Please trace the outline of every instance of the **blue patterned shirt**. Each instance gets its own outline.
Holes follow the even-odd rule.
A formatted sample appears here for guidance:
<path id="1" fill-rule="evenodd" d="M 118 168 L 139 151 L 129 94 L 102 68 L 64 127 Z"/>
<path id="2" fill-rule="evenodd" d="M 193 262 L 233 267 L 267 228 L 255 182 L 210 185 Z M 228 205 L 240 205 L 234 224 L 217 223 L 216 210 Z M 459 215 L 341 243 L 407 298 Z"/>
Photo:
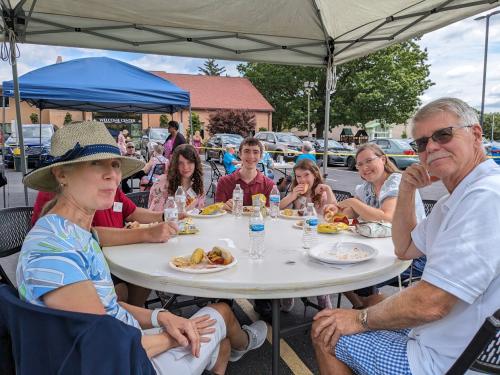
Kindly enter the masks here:
<path id="1" fill-rule="evenodd" d="M 28 234 L 23 244 L 18 263 L 16 275 L 20 297 L 26 301 L 41 306 L 46 306 L 42 298 L 45 294 L 64 286 L 87 280 L 92 282 L 107 314 L 114 317 L 127 324 L 140 329 L 139 323 L 132 315 L 118 304 L 116 295 L 108 266 L 99 245 L 90 232 L 58 215 L 48 214 L 39 219 Z"/>

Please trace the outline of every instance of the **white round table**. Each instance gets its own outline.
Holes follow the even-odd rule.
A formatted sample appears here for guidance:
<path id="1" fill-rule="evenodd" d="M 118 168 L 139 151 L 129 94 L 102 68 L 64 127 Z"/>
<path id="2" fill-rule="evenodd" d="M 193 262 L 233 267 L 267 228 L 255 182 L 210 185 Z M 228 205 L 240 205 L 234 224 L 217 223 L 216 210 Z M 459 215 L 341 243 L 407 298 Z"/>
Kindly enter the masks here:
<path id="1" fill-rule="evenodd" d="M 288 174 L 288 170 L 290 170 L 294 168 L 295 164 L 294 162 L 284 162 L 280 163 L 278 162 L 274 162 L 273 167 L 273 169 L 277 170 L 282 173 L 286 178 Z"/>
<path id="2" fill-rule="evenodd" d="M 266 218 L 265 257 L 260 261 L 250 260 L 247 251 L 249 246 L 248 225 L 248 217 L 235 218 L 231 213 L 217 218 L 195 218 L 194 222 L 200 230 L 196 235 L 177 236 L 166 243 L 158 244 L 138 244 L 103 248 L 104 253 L 112 273 L 118 277 L 134 284 L 156 290 L 178 294 L 203 297 L 232 298 L 271 299 L 273 308 L 273 374 L 278 374 L 280 329 L 279 322 L 279 298 L 313 296 L 343 292 L 373 285 L 397 276 L 410 265 L 410 261 L 401 261 L 395 257 L 391 238 L 366 238 L 351 232 L 344 232 L 337 234 L 318 234 L 319 241 L 345 241 L 366 243 L 378 250 L 378 255 L 371 260 L 346 267 L 336 268 L 311 260 L 302 248 L 302 230 L 293 228 L 294 220 Z M 209 250 L 214 246 L 232 242 L 236 248 L 230 249 L 238 261 L 234 267 L 220 272 L 208 274 L 194 274 L 184 273 L 169 267 L 169 260 L 175 256 L 191 254 L 197 246 Z"/>

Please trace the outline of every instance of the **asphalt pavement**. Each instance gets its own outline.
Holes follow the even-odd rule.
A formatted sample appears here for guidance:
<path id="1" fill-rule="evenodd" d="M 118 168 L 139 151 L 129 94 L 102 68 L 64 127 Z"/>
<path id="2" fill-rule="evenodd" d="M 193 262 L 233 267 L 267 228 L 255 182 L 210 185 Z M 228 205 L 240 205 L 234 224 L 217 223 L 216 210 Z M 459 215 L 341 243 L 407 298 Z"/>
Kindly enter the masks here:
<path id="1" fill-rule="evenodd" d="M 287 375 L 291 374 L 302 375 L 317 374 L 318 370 L 309 337 L 309 332 L 304 332 L 281 340 L 281 369 L 280 374 Z M 227 375 L 264 375 L 271 374 L 271 345 L 268 339 L 261 348 L 250 352 L 237 362 L 229 364 Z M 11 169 L 6 169 L 6 175 L 8 183 L 4 188 L 0 188 L 0 201 L 4 206 L 12 207 L 25 205 L 21 173 L 15 172 Z M 357 172 L 350 171 L 343 167 L 329 167 L 328 171 L 327 182 L 334 190 L 341 190 L 353 192 L 356 185 L 362 182 Z M 316 311 L 310 307 L 306 309 L 300 300 L 296 299 L 294 309 L 289 313 L 281 313 L 282 327 L 300 323 L 312 319 Z M 249 324 L 259 316 L 252 310 L 251 301 L 245 300 L 236 300 L 233 308 L 241 324 Z M 447 193 L 444 186 L 439 182 L 421 191 L 422 198 L 435 200 Z M 204 162 L 205 182 L 206 189 L 209 185 L 210 177 L 210 166 Z M 33 205 L 37 192 L 28 188 L 28 204 Z M 185 316 L 190 316 L 196 309 L 192 307 L 182 309 L 179 313 Z M 398 289 L 390 287 L 384 287 L 382 291 L 387 294 L 393 294 Z M 342 297 L 342 306 L 347 308 L 351 307 L 346 299 Z M 15 267 L 15 259 L 11 259 L 9 265 L 12 271 Z M 332 301 L 336 303 L 337 295 L 331 295 Z M 280 172 L 275 172 L 276 180 L 281 177 Z M 134 186 L 139 186 L 136 181 Z"/>

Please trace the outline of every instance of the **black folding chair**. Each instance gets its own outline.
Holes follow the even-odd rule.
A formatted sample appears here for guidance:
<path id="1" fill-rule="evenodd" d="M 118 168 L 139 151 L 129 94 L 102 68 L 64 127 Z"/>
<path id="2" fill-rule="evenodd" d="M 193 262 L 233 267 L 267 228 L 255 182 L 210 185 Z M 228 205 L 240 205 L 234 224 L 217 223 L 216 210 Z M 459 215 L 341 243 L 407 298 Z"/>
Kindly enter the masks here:
<path id="1" fill-rule="evenodd" d="M 210 160 L 208 162 L 211 168 L 211 180 L 209 184 L 209 187 L 206 193 L 206 196 L 211 196 L 209 195 L 215 196 L 216 189 L 217 187 L 217 183 L 220 177 L 222 177 L 222 173 L 221 172 L 218 168 L 215 162 L 215 161 Z"/>
<path id="2" fill-rule="evenodd" d="M 149 191 L 145 191 L 141 192 L 135 192 L 127 194 L 126 195 L 137 207 L 148 208 L 149 195 Z"/>
<path id="3" fill-rule="evenodd" d="M 24 239 L 32 226 L 31 219 L 33 211 L 33 207 L 16 207 L 12 208 L 0 209 L 0 232 L 2 235 L 2 239 L 0 242 L 0 259 L 14 254 L 20 252 Z M 14 286 L 12 282 L 8 277 L 5 271 L 0 264 L 0 271 L 1 283 L 5 283 L 9 285 Z"/>
<path id="4" fill-rule="evenodd" d="M 445 375 L 462 375 L 469 369 L 490 374 L 500 374 L 500 308 L 493 315 L 487 318 L 463 352 L 448 371 Z"/>
<path id="5" fill-rule="evenodd" d="M 334 193 L 337 201 L 339 202 L 353 197 L 351 193 L 346 191 L 336 190 L 334 190 Z"/>

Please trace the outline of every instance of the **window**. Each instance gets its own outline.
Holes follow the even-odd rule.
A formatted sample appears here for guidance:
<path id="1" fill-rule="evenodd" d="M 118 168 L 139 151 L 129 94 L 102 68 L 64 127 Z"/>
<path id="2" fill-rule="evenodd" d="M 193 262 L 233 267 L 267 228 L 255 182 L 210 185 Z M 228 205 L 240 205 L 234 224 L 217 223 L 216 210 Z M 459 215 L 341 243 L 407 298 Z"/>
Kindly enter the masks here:
<path id="1" fill-rule="evenodd" d="M 5 108 L 9 107 L 9 97 L 7 97 L 3 96 L 5 97 L 0 97 L 0 107 L 3 107 L 3 103 L 5 102 Z"/>
<path id="2" fill-rule="evenodd" d="M 385 140 L 377 140 L 376 143 L 384 150 L 389 149 L 390 147 L 389 141 Z"/>
<path id="3" fill-rule="evenodd" d="M 265 133 L 261 133 L 259 134 L 258 134 L 256 138 L 260 140 L 266 140 L 267 134 Z"/>

